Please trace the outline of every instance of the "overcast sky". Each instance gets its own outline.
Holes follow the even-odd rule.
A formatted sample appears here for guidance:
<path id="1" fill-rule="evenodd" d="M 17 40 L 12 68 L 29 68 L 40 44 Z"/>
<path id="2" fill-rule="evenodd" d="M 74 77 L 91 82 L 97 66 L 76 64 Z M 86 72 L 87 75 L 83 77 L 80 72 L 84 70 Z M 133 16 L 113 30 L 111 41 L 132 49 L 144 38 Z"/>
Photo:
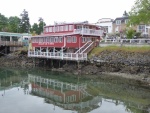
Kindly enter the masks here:
<path id="1" fill-rule="evenodd" d="M 101 18 L 110 18 L 114 19 L 117 17 L 121 17 L 123 13 L 126 10 L 128 12 L 134 4 L 134 1 L 136 0 L 0 0 L 0 13 L 6 16 L 7 17 L 13 16 L 17 16 L 19 17 L 23 10 L 23 9 L 27 9 L 25 10 L 28 11 L 31 25 L 33 25 L 33 23 L 38 23 L 39 16 L 40 17 L 42 17 L 46 23 L 47 25 L 52 24 L 55 22 L 53 21 L 60 22 L 75 22 L 88 21 L 91 23 L 95 23 Z"/>

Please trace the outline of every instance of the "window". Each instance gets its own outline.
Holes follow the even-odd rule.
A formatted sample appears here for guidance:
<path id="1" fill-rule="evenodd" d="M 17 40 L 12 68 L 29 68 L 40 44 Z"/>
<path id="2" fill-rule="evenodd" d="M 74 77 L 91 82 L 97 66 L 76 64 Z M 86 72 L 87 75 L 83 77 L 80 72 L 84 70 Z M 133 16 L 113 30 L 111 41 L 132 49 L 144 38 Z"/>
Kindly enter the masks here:
<path id="1" fill-rule="evenodd" d="M 82 43 L 86 42 L 86 38 L 84 37 L 82 37 Z"/>
<path id="2" fill-rule="evenodd" d="M 59 37 L 59 42 L 63 42 L 63 38 L 61 37 Z"/>
<path id="3" fill-rule="evenodd" d="M 125 21 L 125 24 L 127 24 L 129 20 L 127 18 Z"/>
<path id="4" fill-rule="evenodd" d="M 55 27 L 53 27 L 53 32 L 55 32 Z"/>
<path id="5" fill-rule="evenodd" d="M 50 37 L 47 37 L 47 42 L 50 42 Z"/>
<path id="6" fill-rule="evenodd" d="M 52 32 L 52 27 L 49 27 L 49 32 Z"/>
<path id="7" fill-rule="evenodd" d="M 121 20 L 116 20 L 116 25 L 120 25 L 121 24 Z"/>
<path id="8" fill-rule="evenodd" d="M 43 38 L 41 36 L 39 39 L 39 42 L 43 42 Z"/>
<path id="9" fill-rule="evenodd" d="M 48 32 L 48 26 L 46 29 L 46 32 Z"/>
<path id="10" fill-rule="evenodd" d="M 60 30 L 58 25 L 57 28 L 58 33 Z"/>
<path id="11" fill-rule="evenodd" d="M 82 29 L 82 26 L 77 25 L 77 29 Z"/>
<path id="12" fill-rule="evenodd" d="M 138 27 L 138 31 L 141 32 L 145 32 L 145 25 L 139 25 Z"/>
<path id="13" fill-rule="evenodd" d="M 69 31 L 72 31 L 73 29 L 73 25 L 69 25 Z"/>
<path id="14" fill-rule="evenodd" d="M 67 38 L 67 42 L 70 43 L 71 41 L 71 36 L 68 36 Z"/>
<path id="15" fill-rule="evenodd" d="M 54 37 L 50 37 L 50 42 L 54 42 Z"/>
<path id="16" fill-rule="evenodd" d="M 58 42 L 58 37 L 55 37 L 55 42 Z"/>
<path id="17" fill-rule="evenodd" d="M 65 26 L 65 31 L 68 31 L 68 25 Z"/>
<path id="18" fill-rule="evenodd" d="M 39 42 L 39 37 L 36 37 L 36 42 Z"/>
<path id="19" fill-rule="evenodd" d="M 60 26 L 60 31 L 63 31 L 63 26 Z"/>
<path id="20" fill-rule="evenodd" d="M 77 42 L 76 36 L 73 36 L 72 38 L 72 42 L 75 43 Z"/>

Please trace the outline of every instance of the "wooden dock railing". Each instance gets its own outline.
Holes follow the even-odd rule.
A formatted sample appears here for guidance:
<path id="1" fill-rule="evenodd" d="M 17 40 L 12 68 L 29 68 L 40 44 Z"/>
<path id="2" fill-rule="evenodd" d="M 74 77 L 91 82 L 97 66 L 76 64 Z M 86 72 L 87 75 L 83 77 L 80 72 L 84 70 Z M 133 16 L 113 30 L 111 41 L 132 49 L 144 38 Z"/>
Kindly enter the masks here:
<path id="1" fill-rule="evenodd" d="M 23 43 L 19 41 L 0 41 L 0 46 L 23 46 Z"/>

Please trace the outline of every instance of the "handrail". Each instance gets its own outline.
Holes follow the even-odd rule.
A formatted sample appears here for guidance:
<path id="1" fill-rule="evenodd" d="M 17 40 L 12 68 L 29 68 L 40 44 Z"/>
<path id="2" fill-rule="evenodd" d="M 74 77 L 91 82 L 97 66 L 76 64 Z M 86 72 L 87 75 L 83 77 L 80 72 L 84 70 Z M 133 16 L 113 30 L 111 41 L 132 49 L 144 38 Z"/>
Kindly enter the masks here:
<path id="1" fill-rule="evenodd" d="M 90 45 L 93 45 L 94 42 L 92 42 L 92 43 L 84 49 L 81 53 L 83 53 L 90 47 L 92 46 Z"/>
<path id="2" fill-rule="evenodd" d="M 105 40 L 100 42 L 103 43 L 105 43 L 109 42 L 114 43 L 135 43 L 139 44 L 146 43 L 150 44 L 150 39 L 103 39 Z"/>
<path id="3" fill-rule="evenodd" d="M 74 33 L 84 34 L 87 35 L 91 35 L 102 36 L 103 34 L 103 30 L 99 30 L 89 29 L 76 29 L 75 28 Z"/>
<path id="4" fill-rule="evenodd" d="M 0 45 L 13 46 L 22 46 L 24 44 L 22 42 L 18 41 L 0 41 Z"/>
<path id="5" fill-rule="evenodd" d="M 83 48 L 90 42 L 92 41 L 87 41 L 82 47 L 75 52 L 76 53 L 80 52 L 82 49 Z"/>
<path id="6" fill-rule="evenodd" d="M 64 60 L 62 59 L 69 60 L 87 60 L 87 53 L 67 53 L 53 52 L 44 52 L 32 51 L 28 51 L 28 57 L 32 57 L 45 58 L 57 59 L 61 59 Z"/>

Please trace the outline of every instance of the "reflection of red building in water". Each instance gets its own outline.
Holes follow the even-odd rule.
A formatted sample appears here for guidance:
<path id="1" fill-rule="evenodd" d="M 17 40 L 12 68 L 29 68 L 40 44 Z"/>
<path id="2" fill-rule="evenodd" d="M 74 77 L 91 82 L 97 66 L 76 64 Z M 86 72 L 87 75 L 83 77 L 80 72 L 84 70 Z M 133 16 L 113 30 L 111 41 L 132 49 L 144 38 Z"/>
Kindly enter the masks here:
<path id="1" fill-rule="evenodd" d="M 103 32 L 98 26 L 90 24 L 86 21 L 85 22 L 75 23 L 61 23 L 44 27 L 44 33 L 41 35 L 31 37 L 31 45 L 29 48 L 28 56 L 31 57 L 37 57 L 54 59 L 77 60 L 87 60 L 87 55 L 89 51 L 93 49 L 96 45 L 96 41 L 98 45 L 98 43 L 101 38 L 101 37 L 103 34 Z"/>
<path id="2" fill-rule="evenodd" d="M 68 90 L 67 92 L 67 90 L 65 91 L 56 90 L 52 88 L 47 88 L 41 87 L 37 84 L 34 84 L 33 82 L 32 87 L 32 92 L 38 95 L 46 97 L 51 99 L 52 100 L 59 102 L 65 103 L 78 102 L 84 97 L 84 96 L 81 91 Z"/>

